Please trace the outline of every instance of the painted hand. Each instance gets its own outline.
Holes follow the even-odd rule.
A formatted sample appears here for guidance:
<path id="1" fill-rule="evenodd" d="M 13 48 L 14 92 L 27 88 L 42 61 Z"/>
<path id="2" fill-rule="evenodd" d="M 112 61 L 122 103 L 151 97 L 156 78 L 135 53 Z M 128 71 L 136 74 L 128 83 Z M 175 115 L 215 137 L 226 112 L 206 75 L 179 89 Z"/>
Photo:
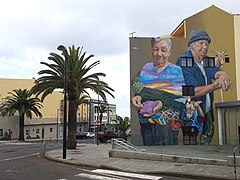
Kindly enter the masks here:
<path id="1" fill-rule="evenodd" d="M 143 106 L 143 104 L 141 102 L 142 99 L 141 96 L 134 96 L 134 98 L 133 96 L 131 100 L 132 104 L 136 110 L 138 110 L 142 108 Z"/>
<path id="2" fill-rule="evenodd" d="M 224 71 L 220 71 L 216 73 L 216 77 L 218 81 L 219 85 L 223 90 L 224 91 L 229 91 L 227 90 L 232 89 L 232 84 L 230 79 L 227 74 L 227 73 L 224 72 Z"/>

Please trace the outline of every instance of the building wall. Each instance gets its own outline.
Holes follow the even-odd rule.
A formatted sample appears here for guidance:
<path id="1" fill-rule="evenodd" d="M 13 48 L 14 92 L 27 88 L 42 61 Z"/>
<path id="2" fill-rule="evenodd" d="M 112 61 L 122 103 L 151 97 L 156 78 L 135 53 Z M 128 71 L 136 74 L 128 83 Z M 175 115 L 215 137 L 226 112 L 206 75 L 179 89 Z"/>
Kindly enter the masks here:
<path id="1" fill-rule="evenodd" d="M 39 109 L 43 116 L 42 118 L 37 118 L 33 113 L 33 119 L 31 120 L 27 118 L 25 118 L 25 129 L 27 125 L 28 126 L 32 126 L 30 125 L 36 123 L 36 121 L 40 124 L 46 122 L 46 119 L 50 119 L 52 124 L 52 122 L 56 123 L 57 122 L 57 111 L 60 107 L 60 102 L 63 98 L 63 94 L 59 92 L 53 92 L 52 94 L 46 97 L 43 103 L 43 108 Z M 30 90 L 34 84 L 34 79 L 14 79 L 0 78 L 0 82 L 1 86 L 0 91 L 0 99 L 4 98 L 6 97 L 8 92 L 10 92 L 14 89 L 26 89 Z M 13 132 L 12 137 L 13 135 L 13 140 L 18 138 L 19 129 L 18 131 L 18 116 L 14 116 L 12 117 L 0 117 L 0 129 L 8 130 L 10 128 Z M 51 134 L 55 134 L 55 138 L 56 137 L 56 133 L 51 133 L 50 134 L 46 134 L 46 138 L 47 137 L 53 136 Z M 54 131 L 56 132 L 56 124 L 55 124 L 53 132 Z M 26 136 L 26 128 L 24 132 Z M 36 130 L 36 127 L 32 128 Z M 39 126 L 38 124 L 37 127 Z"/>
<path id="2" fill-rule="evenodd" d="M 14 79 L 0 78 L 0 85 L 1 83 L 0 90 L 0 99 L 1 101 L 3 97 L 4 98 L 8 96 L 8 92 L 10 92 L 14 89 L 26 89 L 30 90 L 34 82 L 34 79 Z M 12 136 L 13 139 L 17 139 L 18 137 L 18 126 L 19 128 L 18 121 L 18 116 L 14 116 L 12 117 L 0 117 L 0 129 L 2 129 L 6 131 L 8 131 L 9 127 L 11 129 L 13 133 Z"/>
<path id="3" fill-rule="evenodd" d="M 33 113 L 33 118 L 31 119 L 25 118 L 25 126 L 24 133 L 26 139 L 28 132 L 30 137 L 35 139 L 37 134 L 42 139 L 42 129 L 44 129 L 44 139 L 55 139 L 57 136 L 60 137 L 62 136 L 63 116 L 63 93 L 59 91 L 54 91 L 52 94 L 47 96 L 42 104 L 44 106 L 40 109 L 39 109 L 43 116 L 42 118 L 36 117 Z M 30 90 L 34 84 L 34 79 L 14 79 L 0 78 L 0 82 L 1 86 L 0 91 L 0 99 L 6 97 L 8 92 L 10 92 L 14 89 L 26 89 Z M 82 104 L 78 106 L 77 117 L 76 121 L 77 123 L 76 131 L 89 131 L 89 120 L 94 117 L 94 110 L 92 116 L 90 116 L 91 109 L 91 105 L 93 108 L 93 104 Z M 3 131 L 8 131 L 9 127 L 13 131 L 12 138 L 17 140 L 18 136 L 18 116 L 14 116 L 12 117 L 0 117 L 0 130 L 3 129 Z M 109 104 L 109 108 L 114 112 L 109 115 L 111 120 L 116 114 L 116 105 Z M 108 122 L 108 115 L 106 112 L 104 115 L 104 122 Z M 37 128 L 39 131 L 38 133 L 36 132 Z M 67 111 L 68 109 L 68 102 L 67 104 Z M 97 102 L 95 99 L 95 103 Z M 68 121 L 68 114 L 67 119 Z"/>
<path id="4" fill-rule="evenodd" d="M 90 104 L 88 103 L 83 103 L 78 106 L 77 115 L 77 120 L 76 118 L 77 126 L 76 131 L 79 132 L 84 132 L 89 131 L 89 127 L 90 113 Z"/>
<path id="5" fill-rule="evenodd" d="M 187 48 L 187 44 L 191 30 L 196 29 L 202 29 L 206 31 L 210 35 L 211 39 L 211 43 L 209 49 L 208 55 L 214 57 L 216 53 L 213 50 L 220 52 L 227 50 L 228 57 L 230 58 L 230 62 L 223 65 L 223 69 L 227 72 L 231 80 L 233 85 L 232 90 L 227 92 L 223 92 L 223 101 L 231 101 L 238 100 L 240 92 L 239 83 L 239 78 L 240 72 L 237 71 L 239 60 L 236 58 L 240 58 L 240 54 L 238 50 L 240 46 L 239 39 L 240 41 L 239 30 L 240 25 L 239 20 L 239 16 L 234 16 L 220 9 L 215 6 L 212 6 L 204 10 L 185 19 L 186 31 L 186 39 L 178 38 L 173 38 L 173 50 L 172 54 L 173 59 L 177 59 L 181 55 L 181 51 L 184 52 Z M 214 110 L 215 122 L 214 120 L 215 131 L 213 141 L 214 143 L 218 143 L 218 122 L 217 111 L 214 105 Z M 221 102 L 221 97 L 220 90 L 214 92 L 214 102 Z M 186 48 L 182 51 L 182 47 Z"/>
<path id="6" fill-rule="evenodd" d="M 186 38 L 172 38 L 172 43 L 173 43 L 171 56 L 168 60 L 174 64 L 181 54 L 187 50 L 187 43 L 189 38 L 190 32 L 194 29 L 202 29 L 206 31 L 210 36 L 212 41 L 209 48 L 209 56 L 215 57 L 215 53 L 213 50 L 221 52 L 227 50 L 227 53 L 230 59 L 230 62 L 224 64 L 223 68 L 228 74 L 232 82 L 232 90 L 223 93 L 223 97 L 224 101 L 234 101 L 238 99 L 240 94 L 239 82 L 240 74 L 238 69 L 240 62 L 240 53 L 238 50 L 240 47 L 240 38 L 239 31 L 240 23 L 239 16 L 234 16 L 214 6 L 212 6 L 194 15 L 189 17 L 184 20 Z M 137 73 L 141 68 L 143 64 L 152 60 L 150 48 L 150 38 L 130 37 L 130 80 L 132 80 Z M 136 144 L 141 144 L 141 138 L 139 130 L 140 128 L 139 124 L 136 110 L 133 108 L 131 108 L 131 115 L 132 141 Z M 215 125 L 214 143 L 218 143 L 218 124 L 217 113 L 214 105 L 215 122 L 214 127 Z M 215 99 L 214 103 L 216 102 L 220 102 L 221 100 L 220 90 L 214 92 Z M 133 97 L 133 92 L 130 88 L 130 97 Z"/>
<path id="7" fill-rule="evenodd" d="M 26 140 L 29 135 L 32 139 L 38 139 L 51 140 L 56 139 L 57 135 L 57 128 L 55 123 L 53 124 L 39 124 L 25 125 L 25 138 Z M 59 136 L 57 137 L 60 137 L 60 132 L 59 130 Z M 60 125 L 59 128 L 60 130 Z"/>
<path id="8" fill-rule="evenodd" d="M 0 78 L 0 85 L 1 83 L 0 92 L 0 99 L 1 99 L 7 96 L 7 93 L 13 90 L 14 89 L 26 89 L 30 90 L 32 87 L 34 83 L 34 80 L 36 79 L 12 79 L 4 78 Z"/>
<path id="9" fill-rule="evenodd" d="M 18 126 L 19 128 L 18 120 L 18 116 L 14 116 L 10 117 L 0 117 L 0 129 L 2 129 L 4 133 L 6 130 L 8 133 L 8 129 L 11 129 L 13 133 L 12 135 L 12 139 L 17 139 L 18 137 Z"/>
<path id="10" fill-rule="evenodd" d="M 129 38 L 130 42 L 130 80 L 133 80 L 134 78 L 139 72 L 142 68 L 142 66 L 148 62 L 152 61 L 151 46 L 151 39 L 149 38 L 140 37 L 134 38 L 131 37 Z M 131 138 L 132 142 L 136 145 L 143 145 L 142 139 L 140 135 L 140 126 L 138 118 L 137 111 L 133 108 L 131 108 Z M 130 97 L 133 97 L 134 95 L 133 90 L 134 89 L 130 88 Z"/>
<path id="11" fill-rule="evenodd" d="M 58 110 L 56 109 L 61 109 L 60 103 L 61 105 L 61 101 L 63 98 L 63 93 L 62 93 L 58 91 L 54 91 L 51 95 L 48 95 L 45 99 L 43 103 L 43 108 L 40 109 L 42 114 L 43 114 L 43 117 L 48 118 L 52 118 L 56 119 L 57 117 L 57 112 Z"/>
<path id="12" fill-rule="evenodd" d="M 225 108 L 221 111 L 223 111 L 223 115 L 224 135 L 224 144 L 232 145 L 236 145 L 240 144 L 240 107 L 227 107 L 229 108 Z"/>
<path id="13" fill-rule="evenodd" d="M 211 38 L 211 43 L 209 49 L 208 56 L 215 56 L 213 50 L 221 52 L 227 50 L 228 55 L 230 58 L 230 62 L 224 64 L 224 69 L 228 74 L 232 82 L 233 86 L 232 90 L 227 92 L 223 92 L 223 101 L 230 101 L 237 100 L 236 74 L 235 54 L 234 41 L 234 20 L 232 15 L 214 6 L 212 6 L 186 19 L 186 29 L 187 39 L 189 39 L 190 32 L 194 29 L 203 29 L 208 33 Z M 215 122 L 214 120 L 215 131 L 213 141 L 214 143 L 218 143 L 218 128 L 217 130 L 218 125 L 217 112 L 215 107 L 214 110 Z M 214 92 L 214 102 L 221 102 L 220 90 Z"/>
<path id="14" fill-rule="evenodd" d="M 0 78 L 0 82 L 1 86 L 0 91 L 0 97 L 1 99 L 6 97 L 8 92 L 10 92 L 14 89 L 26 89 L 30 90 L 34 84 L 34 79 L 5 79 Z M 43 108 L 40 109 L 41 113 L 42 113 L 43 117 L 52 118 L 56 118 L 57 109 L 61 108 L 60 107 L 60 102 L 63 98 L 63 94 L 61 92 L 55 91 L 52 94 L 46 97 L 43 103 Z M 32 117 L 35 118 L 35 116 Z"/>
<path id="15" fill-rule="evenodd" d="M 116 105 L 114 104 L 109 104 L 109 111 L 106 115 L 107 117 L 107 123 L 112 124 L 112 120 L 115 120 L 116 118 L 116 114 L 117 116 L 116 111 Z"/>
<path id="16" fill-rule="evenodd" d="M 40 138 L 42 138 L 42 129 L 44 129 L 44 137 L 45 139 L 49 139 L 52 138 L 52 139 L 56 138 L 57 134 L 57 122 L 60 123 L 64 123 L 62 122 L 61 121 L 63 116 L 63 112 L 61 109 L 61 101 L 63 98 L 63 93 L 56 91 L 55 91 L 50 95 L 48 95 L 45 99 L 43 103 L 43 108 L 40 109 L 41 113 L 42 113 L 43 117 L 41 118 L 33 116 L 33 119 L 31 119 L 25 118 L 25 138 L 27 137 L 26 134 L 26 130 L 30 128 L 31 128 L 30 133 L 31 131 L 31 136 L 32 138 L 36 137 L 36 134 L 34 134 L 34 130 L 40 128 Z M 60 133 L 60 125 L 58 126 L 59 130 L 58 130 Z M 52 128 L 52 132 L 50 132 L 50 128 Z"/>
<path id="17" fill-rule="evenodd" d="M 224 92 L 224 100 L 232 101 L 237 99 L 236 90 L 236 71 L 235 66 L 236 68 L 235 59 L 234 26 L 233 16 L 230 14 L 214 6 L 212 6 L 186 19 L 187 40 L 189 36 L 192 29 L 201 29 L 206 30 L 210 36 L 212 41 L 209 48 L 208 56 L 215 56 L 214 50 L 221 52 L 226 50 L 230 58 L 230 63 L 224 64 L 224 69 L 229 75 L 233 85 L 233 90 L 228 92 Z M 220 95 L 220 91 L 215 91 L 214 95 L 216 103 L 221 101 Z"/>
<path id="18" fill-rule="evenodd" d="M 89 131 L 96 132 L 97 126 L 95 125 L 99 125 L 98 116 L 101 114 L 97 112 L 96 108 L 97 106 L 102 104 L 107 106 L 110 111 L 103 113 L 102 125 L 103 124 L 111 123 L 111 120 L 116 119 L 116 105 L 114 104 L 108 104 L 108 102 L 105 102 L 100 100 L 98 104 L 98 100 L 93 99 L 92 98 L 90 102 L 89 117 L 90 122 L 89 125 Z M 95 127 L 95 131 L 94 129 Z M 102 127 L 103 129 L 103 126 Z"/>
<path id="19" fill-rule="evenodd" d="M 235 42 L 234 40 L 235 50 L 235 57 L 234 57 L 236 65 L 235 64 L 236 79 L 237 95 L 237 100 L 240 100 L 240 70 L 239 72 L 238 67 L 240 67 L 240 50 L 239 52 L 240 46 L 240 32 L 239 34 L 240 30 L 240 15 L 234 15 L 234 36 Z"/>

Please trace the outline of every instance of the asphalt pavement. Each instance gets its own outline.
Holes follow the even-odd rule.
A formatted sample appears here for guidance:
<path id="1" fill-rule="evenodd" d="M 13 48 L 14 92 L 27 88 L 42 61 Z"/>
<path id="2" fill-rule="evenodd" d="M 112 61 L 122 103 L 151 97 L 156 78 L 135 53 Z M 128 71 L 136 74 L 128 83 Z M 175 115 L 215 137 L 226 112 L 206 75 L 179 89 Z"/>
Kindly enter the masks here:
<path id="1" fill-rule="evenodd" d="M 78 143 L 76 149 L 71 150 L 67 149 L 66 159 L 63 159 L 63 149 L 48 150 L 48 142 L 44 148 L 39 151 L 42 156 L 48 159 L 58 162 L 76 165 L 85 166 L 130 172 L 156 175 L 165 175 L 194 178 L 199 179 L 240 179 L 240 160 L 239 151 L 236 151 L 236 163 L 237 167 L 235 169 L 233 162 L 233 154 L 234 146 L 214 145 L 189 145 L 167 146 L 160 146 L 138 147 L 146 150 L 142 152 L 138 152 L 128 151 L 116 148 L 113 148 L 111 143 L 89 144 Z M 13 143 L 18 141 L 5 142 L 0 140 L 0 143 Z"/>

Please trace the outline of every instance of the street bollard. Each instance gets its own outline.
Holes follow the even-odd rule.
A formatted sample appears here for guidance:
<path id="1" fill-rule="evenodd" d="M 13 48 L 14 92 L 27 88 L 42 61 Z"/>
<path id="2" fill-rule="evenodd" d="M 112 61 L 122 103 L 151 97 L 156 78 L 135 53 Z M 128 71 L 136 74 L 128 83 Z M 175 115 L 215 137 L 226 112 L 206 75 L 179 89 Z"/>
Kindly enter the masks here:
<path id="1" fill-rule="evenodd" d="M 233 179 L 237 180 L 237 170 L 236 157 L 236 153 L 237 149 L 240 149 L 240 146 L 238 146 L 234 148 L 233 153 L 233 158 L 234 172 L 234 176 L 235 178 Z"/>
<path id="2" fill-rule="evenodd" d="M 45 158 L 46 146 L 45 141 L 41 144 L 43 145 L 42 148 L 41 148 L 39 153 L 40 157 Z"/>
<path id="3" fill-rule="evenodd" d="M 116 139 L 112 139 L 111 142 L 112 140 L 112 149 L 116 149 Z"/>

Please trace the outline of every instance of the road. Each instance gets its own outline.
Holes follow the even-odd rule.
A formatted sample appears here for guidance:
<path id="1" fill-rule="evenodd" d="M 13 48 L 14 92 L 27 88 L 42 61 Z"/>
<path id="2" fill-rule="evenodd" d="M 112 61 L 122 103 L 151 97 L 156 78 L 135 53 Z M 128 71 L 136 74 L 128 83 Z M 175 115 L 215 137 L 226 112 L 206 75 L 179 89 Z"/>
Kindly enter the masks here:
<path id="1" fill-rule="evenodd" d="M 13 143 L 0 143 L 0 180 L 64 180 L 76 180 L 101 179 L 105 180 L 132 179 L 146 179 L 153 180 L 157 179 L 170 180 L 182 180 L 187 178 L 167 177 L 168 176 L 154 175 L 155 176 L 121 172 L 119 171 L 113 171 L 88 167 L 83 167 L 70 165 L 59 163 L 45 159 L 41 157 L 43 146 L 41 143 L 20 143 L 17 142 Z M 62 145 L 58 143 L 52 143 L 46 142 L 46 149 L 49 150 L 58 148 L 62 148 Z M 81 143 L 92 143 L 93 140 L 80 140 Z"/>

